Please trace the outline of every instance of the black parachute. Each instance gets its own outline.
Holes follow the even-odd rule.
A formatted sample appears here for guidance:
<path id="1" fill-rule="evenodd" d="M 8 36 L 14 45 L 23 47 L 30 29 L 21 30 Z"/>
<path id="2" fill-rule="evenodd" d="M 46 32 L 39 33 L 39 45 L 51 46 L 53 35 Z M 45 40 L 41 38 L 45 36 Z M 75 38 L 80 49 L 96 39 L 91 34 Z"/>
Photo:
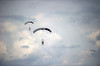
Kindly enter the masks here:
<path id="1" fill-rule="evenodd" d="M 96 50 L 90 50 L 90 51 L 92 54 L 93 55 L 95 51 Z"/>
<path id="2" fill-rule="evenodd" d="M 29 23 L 34 24 L 32 21 L 27 21 L 25 24 L 25 25 Z M 29 27 L 29 30 L 31 30 L 31 27 Z"/>
<path id="3" fill-rule="evenodd" d="M 90 52 L 95 52 L 95 50 L 90 50 Z"/>
<path id="4" fill-rule="evenodd" d="M 37 32 L 39 30 L 46 30 L 50 32 L 51 34 L 52 31 L 48 28 L 39 28 L 35 30 L 34 29 L 33 33 Z"/>
<path id="5" fill-rule="evenodd" d="M 48 28 L 39 28 L 33 31 L 33 33 L 34 33 L 40 30 L 46 30 L 50 32 L 51 34 L 52 31 Z M 41 39 L 41 42 L 43 46 L 44 44 L 44 39 Z"/>
<path id="6" fill-rule="evenodd" d="M 29 23 L 35 24 L 31 21 L 27 21 L 25 24 L 25 25 Z"/>

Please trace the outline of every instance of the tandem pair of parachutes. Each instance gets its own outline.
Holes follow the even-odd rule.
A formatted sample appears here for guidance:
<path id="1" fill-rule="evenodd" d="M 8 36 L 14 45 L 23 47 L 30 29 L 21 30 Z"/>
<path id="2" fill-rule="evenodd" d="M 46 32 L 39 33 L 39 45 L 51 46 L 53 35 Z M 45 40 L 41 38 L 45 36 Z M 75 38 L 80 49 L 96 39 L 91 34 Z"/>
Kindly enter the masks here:
<path id="1" fill-rule="evenodd" d="M 48 28 L 39 28 L 33 31 L 33 33 L 34 33 L 39 30 L 46 30 L 50 32 L 51 34 L 52 31 Z M 30 24 L 28 23 L 33 24 L 35 23 L 31 21 L 30 21 L 29 21 L 25 23 L 25 25 Z M 29 27 L 29 30 L 31 30 L 31 27 Z"/>
<path id="2" fill-rule="evenodd" d="M 45 30 L 51 32 L 49 33 L 53 32 L 48 28 L 38 28 L 34 30 L 33 33 L 34 33 L 40 30 Z M 25 25 L 30 24 L 28 23 L 33 24 L 35 23 L 31 21 L 30 21 L 29 21 L 25 23 Z M 42 38 L 41 41 L 42 45 L 44 45 L 44 40 Z M 29 27 L 29 30 L 31 30 L 31 27 Z"/>

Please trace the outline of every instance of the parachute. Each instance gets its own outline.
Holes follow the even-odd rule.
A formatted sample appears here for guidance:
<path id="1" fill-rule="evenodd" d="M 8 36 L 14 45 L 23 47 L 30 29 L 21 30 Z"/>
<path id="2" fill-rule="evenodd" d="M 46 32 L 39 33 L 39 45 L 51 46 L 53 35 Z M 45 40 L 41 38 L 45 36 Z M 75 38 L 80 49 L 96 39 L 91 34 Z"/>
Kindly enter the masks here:
<path id="1" fill-rule="evenodd" d="M 25 24 L 25 25 L 29 23 L 34 24 L 32 21 L 27 21 Z M 29 30 L 31 30 L 31 27 L 29 27 Z"/>
<path id="2" fill-rule="evenodd" d="M 48 28 L 39 28 L 35 30 L 34 29 L 33 33 L 37 32 L 39 30 L 46 30 L 50 32 L 51 34 L 52 31 Z"/>
<path id="3" fill-rule="evenodd" d="M 39 28 L 33 31 L 33 33 L 34 33 L 40 30 L 46 30 L 50 32 L 51 34 L 52 31 L 48 28 Z M 41 39 L 41 42 L 43 46 L 44 44 L 44 39 Z"/>
<path id="4" fill-rule="evenodd" d="M 25 24 L 25 25 L 29 23 L 35 24 L 31 21 L 27 21 Z"/>
<path id="5" fill-rule="evenodd" d="M 90 50 L 90 51 L 92 54 L 92 56 L 95 51 L 96 50 L 94 50 Z"/>
<path id="6" fill-rule="evenodd" d="M 95 52 L 95 50 L 90 50 L 90 52 Z"/>

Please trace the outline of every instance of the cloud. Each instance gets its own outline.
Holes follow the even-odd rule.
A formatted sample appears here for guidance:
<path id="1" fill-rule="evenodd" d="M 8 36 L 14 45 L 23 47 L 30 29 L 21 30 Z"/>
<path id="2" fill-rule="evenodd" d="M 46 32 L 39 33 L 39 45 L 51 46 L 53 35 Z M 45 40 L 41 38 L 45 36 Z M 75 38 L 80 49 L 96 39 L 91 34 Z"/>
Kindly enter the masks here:
<path id="1" fill-rule="evenodd" d="M 34 39 L 30 34 L 29 32 L 25 30 L 21 31 L 17 29 L 18 26 L 11 22 L 3 22 L 5 23 L 1 23 L 0 26 L 1 27 L 3 28 L 0 29 L 1 31 L 0 32 L 3 33 L 9 33 L 7 34 L 7 36 L 4 36 L 3 34 L 1 40 L 3 37 L 4 39 L 5 37 L 6 40 L 3 40 L 6 44 L 8 46 L 6 47 L 1 41 L 0 44 L 1 45 L 0 48 L 1 46 L 0 51 L 0 55 L 1 53 L 4 57 L 5 55 L 5 60 L 9 61 L 7 60 L 13 60 L 18 59 L 25 58 L 30 54 L 33 52 L 35 52 L 35 51 L 37 47 L 37 44 L 36 46 L 37 43 L 34 43 Z M 7 38 L 8 34 L 9 36 L 9 38 L 10 39 L 6 39 L 6 37 Z M 26 46 L 29 48 L 25 49 L 25 47 Z M 16 40 L 18 39 L 20 39 L 20 40 Z M 24 48 L 21 47 L 24 46 Z M 19 38 L 24 38 L 22 39 Z M 9 42 L 7 43 L 5 42 Z M 6 56 L 5 54 L 6 52 Z"/>
<path id="2" fill-rule="evenodd" d="M 95 41 L 97 46 L 99 46 L 100 45 L 100 41 L 98 41 L 99 37 L 100 31 L 95 31 L 97 32 L 93 32 L 86 36 L 89 38 L 90 38 L 90 39 Z"/>
<path id="3" fill-rule="evenodd" d="M 77 44 L 73 45 L 75 44 L 71 45 L 66 46 L 65 44 L 61 44 L 63 45 L 59 45 L 59 46 L 55 48 L 65 49 L 69 49 L 67 48 L 73 49 L 80 48 L 80 45 L 75 45 Z"/>
<path id="4" fill-rule="evenodd" d="M 0 56 L 2 55 L 6 55 L 7 53 L 7 48 L 5 44 L 1 41 L 0 42 Z M 0 58 L 1 58 L 2 57 L 0 57 Z"/>
<path id="5" fill-rule="evenodd" d="M 97 37 L 96 35 L 96 40 L 100 40 L 100 33 Z"/>
<path id="6" fill-rule="evenodd" d="M 81 46 L 79 45 L 72 45 L 70 46 L 66 47 L 68 48 L 79 48 Z"/>
<path id="7" fill-rule="evenodd" d="M 18 59 L 25 58 L 30 54 L 33 52 L 35 52 L 38 47 L 37 45 L 33 45 L 35 44 L 31 42 L 30 39 L 24 39 L 20 41 L 16 41 L 13 46 L 13 53 L 12 54 L 14 58 L 15 56 L 15 59 L 20 58 Z M 21 47 L 24 45 L 27 45 L 27 47 L 30 47 L 26 49 L 25 46 L 24 47 L 24 48 Z"/>
<path id="8" fill-rule="evenodd" d="M 8 15 L 10 16 L 6 15 L 0 15 L 0 19 L 9 20 L 10 19 L 11 20 L 24 21 L 25 19 L 25 17 L 20 15 Z"/>
<path id="9" fill-rule="evenodd" d="M 39 31 L 35 33 L 34 36 L 36 39 L 37 40 L 41 42 L 41 39 L 45 40 L 44 41 L 44 45 L 49 48 L 50 47 L 54 46 L 55 44 L 62 40 L 62 38 L 59 34 L 55 33 L 50 33 L 47 31 Z"/>
<path id="10" fill-rule="evenodd" d="M 15 32 L 17 29 L 17 27 L 14 23 L 10 22 L 3 22 L 5 23 L 0 23 L 0 28 L 1 26 L 0 31 L 5 32 Z"/>
<path id="11" fill-rule="evenodd" d="M 10 44 L 11 46 L 8 47 L 8 46 L 7 47 L 8 51 L 6 56 L 5 61 L 8 61 L 20 59 L 26 59 L 27 58 L 32 54 L 36 53 L 37 51 L 41 52 L 40 55 L 43 55 L 41 54 L 45 55 L 44 58 L 49 58 L 49 56 L 47 52 L 45 51 L 47 50 L 41 50 L 41 47 L 43 49 L 41 46 L 40 48 L 41 44 L 41 38 L 45 39 L 44 42 L 45 40 L 45 45 L 43 45 L 47 48 L 45 49 L 52 47 L 53 46 L 61 40 L 62 40 L 62 38 L 59 34 L 52 32 L 54 33 L 49 33 L 46 31 L 39 31 L 38 33 L 34 34 L 30 32 L 27 30 L 19 30 L 17 27 L 19 26 L 14 24 L 16 23 L 9 22 L 8 22 L 1 23 L 3 24 L 1 25 L 6 27 L 1 29 L 5 30 L 2 32 L 6 32 L 5 31 L 10 33 L 11 35 L 10 34 L 9 38 L 15 38 L 11 40 L 13 41 L 9 41 L 13 44 Z M 8 27 L 12 28 L 13 26 L 13 29 L 16 25 L 16 28 L 14 29 L 9 30 L 11 29 L 8 29 Z M 7 45 L 10 45 L 9 44 L 8 42 Z"/>
<path id="12" fill-rule="evenodd" d="M 25 47 L 25 45 L 20 47 L 25 48 L 26 48 L 26 49 L 30 47 L 26 45 Z"/>
<path id="13" fill-rule="evenodd" d="M 0 7 L 2 7 L 0 11 L 2 15 L 0 16 L 2 19 L 2 23 L 0 23 L 0 38 L 6 45 L 7 51 L 8 51 L 6 56 L 5 57 L 6 59 L 3 63 L 0 59 L 0 62 L 2 62 L 2 66 L 6 65 L 13 66 L 21 66 L 30 65 L 28 66 L 37 65 L 46 65 L 44 66 L 55 65 L 53 66 L 60 65 L 84 65 L 94 64 L 94 65 L 100 61 L 97 57 L 99 57 L 99 48 L 100 42 L 96 40 L 100 33 L 99 28 L 100 30 L 99 22 L 100 24 L 99 13 L 99 9 L 100 11 L 99 4 L 100 6 L 99 1 L 78 1 L 80 0 L 74 1 L 67 1 L 63 0 L 63 1 L 58 0 L 52 1 L 41 1 L 37 0 L 39 1 L 6 1 L 6 3 L 5 5 L 5 1 L 1 2 L 0 3 L 1 6 Z M 36 18 L 37 20 L 32 27 L 32 31 L 30 31 L 29 31 L 27 26 L 22 25 L 25 21 L 22 20 L 24 20 L 24 16 L 27 17 L 29 16 L 31 18 Z M 52 33 L 46 32 L 48 31 L 38 31 L 40 32 L 33 34 L 35 33 L 31 32 L 35 29 L 36 29 L 41 27 L 46 27 L 51 29 L 52 31 Z M 90 55 L 89 51 L 90 49 L 94 49 L 98 50 L 98 51 L 95 52 L 98 52 L 95 57 Z M 41 39 L 44 39 L 44 45 L 41 45 Z M 96 46 L 92 44 L 96 42 Z M 25 15 L 23 16 L 21 17 L 20 15 Z M 10 22 L 11 19 L 12 22 Z M 28 19 L 25 20 L 27 21 Z M 83 52 L 82 54 L 80 53 Z"/>
<path id="14" fill-rule="evenodd" d="M 96 45 L 99 46 L 100 46 L 100 41 L 96 41 Z"/>
<path id="15" fill-rule="evenodd" d="M 5 59 L 7 58 L 8 53 L 7 49 L 8 51 L 7 45 L 6 47 L 6 43 L 5 45 L 1 40 L 0 43 L 0 65 L 4 64 Z"/>
<path id="16" fill-rule="evenodd" d="M 99 55 L 100 56 L 99 50 L 100 50 L 99 47 L 93 55 L 92 55 L 90 51 L 85 51 L 81 53 L 83 54 L 80 54 L 81 58 L 81 61 L 78 63 L 81 65 L 88 65 L 88 66 L 92 65 L 96 65 L 96 66 L 100 65 L 99 61 L 100 61 Z"/>
<path id="17" fill-rule="evenodd" d="M 94 32 L 93 32 L 88 35 L 87 36 L 87 37 L 95 40 L 98 35 L 99 35 L 100 31 L 96 31 Z"/>

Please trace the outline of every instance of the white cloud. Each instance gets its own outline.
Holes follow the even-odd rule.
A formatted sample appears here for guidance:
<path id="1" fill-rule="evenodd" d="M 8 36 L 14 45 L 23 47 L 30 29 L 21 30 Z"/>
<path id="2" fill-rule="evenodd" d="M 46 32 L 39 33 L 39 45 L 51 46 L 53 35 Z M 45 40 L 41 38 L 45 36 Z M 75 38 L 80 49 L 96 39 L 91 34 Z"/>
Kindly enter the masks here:
<path id="1" fill-rule="evenodd" d="M 99 45 L 100 47 L 100 41 L 96 41 L 97 48 Z"/>
<path id="2" fill-rule="evenodd" d="M 15 39 L 13 45 L 11 49 L 12 49 L 11 54 L 9 54 L 9 56 L 8 60 L 21 59 L 27 58 L 31 53 L 35 53 L 38 47 L 38 45 L 39 44 L 35 43 L 35 39 L 28 31 L 24 30 L 20 32 L 18 32 L 20 31 L 16 32 L 15 36 L 17 39 L 16 41 Z M 24 48 L 21 46 L 26 46 L 29 48 Z M 14 35 L 13 36 L 14 38 Z"/>
<path id="3" fill-rule="evenodd" d="M 55 65 L 58 64 L 60 64 L 65 65 L 74 63 L 73 64 L 73 66 L 78 59 L 80 62 L 76 64 L 82 65 L 85 60 L 87 62 L 86 58 L 88 59 L 87 57 L 86 55 L 89 53 L 86 51 L 79 56 L 83 58 L 76 58 L 77 54 L 76 56 L 75 54 L 80 52 L 87 48 L 89 49 L 91 47 L 88 42 L 88 40 L 87 38 L 83 38 L 87 36 L 85 35 L 83 35 L 79 32 L 85 33 L 85 34 L 93 30 L 91 27 L 87 17 L 90 17 L 91 17 L 91 15 L 89 16 L 88 15 L 92 13 L 90 12 L 95 13 L 93 11 L 94 7 L 93 8 L 92 10 L 91 6 L 96 6 L 95 5 L 95 4 L 90 2 L 94 2 L 95 1 L 88 2 L 90 1 L 67 1 L 63 0 L 65 1 L 27 1 L 27 2 L 22 1 L 6 2 L 7 3 L 6 6 L 8 7 L 7 9 L 3 8 L 3 11 L 1 11 L 3 15 L 6 14 L 7 16 L 8 12 L 12 15 L 15 14 L 19 14 L 27 16 L 33 16 L 30 18 L 35 18 L 38 20 L 35 24 L 34 22 L 33 30 L 35 25 L 35 29 L 41 27 L 47 27 L 49 28 L 54 32 L 50 33 L 46 31 L 41 31 L 37 33 L 34 34 L 30 31 L 24 30 L 22 29 L 27 29 L 29 28 L 25 26 L 27 28 L 23 28 L 24 26 L 20 26 L 15 24 L 11 22 L 0 23 L 0 31 L 12 32 L 8 34 L 10 36 L 5 38 L 12 38 L 12 40 L 8 39 L 8 40 L 10 43 L 8 43 L 8 47 L 9 45 L 12 47 L 7 49 L 12 51 L 10 52 L 12 53 L 8 53 L 8 60 L 22 59 L 27 58 L 30 54 L 37 55 L 37 53 L 39 57 L 34 61 L 37 62 L 39 64 L 37 60 L 43 61 L 45 65 L 45 61 L 50 59 L 51 63 L 52 61 L 52 60 L 56 62 Z M 69 46 L 74 45 L 78 45 L 76 44 L 80 45 L 80 48 L 78 49 L 68 49 L 64 47 L 65 48 L 56 48 L 56 51 L 54 47 L 60 45 Z M 87 37 L 93 39 L 95 40 L 96 37 L 100 32 L 96 33 L 94 31 L 93 35 L 92 33 L 89 35 Z M 43 45 L 41 45 L 41 39 L 44 39 L 45 43 L 43 47 Z M 23 48 L 22 46 L 28 46 L 27 48 Z M 92 27 L 95 31 L 94 25 L 92 25 Z M 80 31 L 76 30 L 77 26 Z M 97 44 L 99 45 L 100 43 L 98 40 Z M 21 24 L 25 24 L 22 22 L 18 23 Z M 41 60 L 40 56 L 44 58 Z M 38 52 L 35 54 L 35 53 L 38 49 Z M 87 19 L 87 20 L 84 18 L 85 16 Z M 76 24 L 74 23 L 79 24 L 78 25 L 74 25 Z M 58 56 L 59 54 L 60 58 L 58 58 Z M 57 57 L 57 58 L 52 57 L 55 56 Z M 30 63 L 33 61 L 30 61 L 28 62 Z M 28 60 L 25 59 L 25 61 L 28 61 Z M 7 6 L 8 5 L 9 5 L 12 7 Z M 12 6 L 13 4 L 15 6 Z M 89 7 L 90 9 L 90 10 L 88 9 Z M 93 15 L 97 15 L 95 14 L 93 14 Z M 92 20 L 92 21 L 96 21 L 94 20 Z M 73 25 L 70 24 L 73 23 L 75 24 L 71 24 Z M 5 39 L 4 36 L 3 39 Z M 63 40 L 62 41 L 62 42 L 59 41 Z M 13 44 L 10 44 L 11 42 Z M 32 59 L 34 59 L 33 56 Z M 16 64 L 18 63 L 16 62 L 15 62 Z M 20 6 L 22 7 L 17 7 Z M 96 22 L 92 23 L 93 24 Z M 74 50 L 76 51 L 71 51 Z M 28 63 L 23 63 L 26 64 Z M 92 19 L 90 18 L 90 20 Z M 20 29 L 21 27 L 21 31 Z M 13 35 L 13 39 L 12 37 Z M 48 63 L 50 63 L 49 61 Z M 46 5 L 48 6 L 45 6 Z"/>
<path id="4" fill-rule="evenodd" d="M 35 15 L 37 16 L 30 16 L 37 19 L 38 20 L 39 20 L 44 17 L 44 14 L 40 13 L 40 14 Z"/>
<path id="5" fill-rule="evenodd" d="M 95 31 L 97 32 L 93 32 L 90 34 L 86 36 L 89 38 L 95 40 L 96 42 L 97 47 L 98 46 L 100 46 L 100 41 L 96 41 L 96 36 L 97 37 L 100 33 L 100 31 Z"/>
<path id="6" fill-rule="evenodd" d="M 18 26 L 11 22 L 4 22 L 3 24 L 2 22 L 2 26 L 0 23 L 0 26 L 4 27 L 2 28 L 3 32 L 6 31 L 7 32 L 11 32 L 11 34 L 9 38 L 14 38 L 12 41 L 13 44 L 10 45 L 12 45 L 11 48 L 8 49 L 9 52 L 8 53 L 6 52 L 6 48 L 4 46 L 4 51 L 7 53 L 6 58 L 5 56 L 5 60 L 9 60 L 22 59 L 26 58 L 31 54 L 33 54 L 38 50 L 44 54 L 45 55 L 44 58 L 49 58 L 48 53 L 44 50 L 40 50 L 40 49 L 42 45 L 41 44 L 41 40 L 42 38 L 46 40 L 44 40 L 45 42 L 44 48 L 45 46 L 45 48 L 49 48 L 53 46 L 62 39 L 60 35 L 56 33 L 50 33 L 47 31 L 40 31 L 34 34 L 26 30 L 21 30 L 17 29 Z M 24 48 L 21 46 L 26 46 L 29 48 Z"/>
<path id="7" fill-rule="evenodd" d="M 39 30 L 41 31 L 36 32 L 34 35 L 36 39 L 37 40 L 41 42 L 41 39 L 45 40 L 44 41 L 44 46 L 49 47 L 51 47 L 58 43 L 58 42 L 62 40 L 62 38 L 59 34 L 55 33 L 52 33 L 51 31 L 51 33 L 47 31 L 43 31 Z"/>
<path id="8" fill-rule="evenodd" d="M 3 59 L 1 60 L 6 60 L 8 57 L 7 47 L 1 40 L 0 42 L 0 60 Z"/>
<path id="9" fill-rule="evenodd" d="M 10 22 L 3 22 L 5 23 L 0 23 L 0 28 L 1 26 L 0 30 L 4 32 L 4 31 L 9 32 L 13 32 L 17 30 L 17 27 L 14 23 Z"/>
<path id="10" fill-rule="evenodd" d="M 33 38 L 31 34 L 26 30 L 21 30 L 23 31 L 17 30 L 17 25 L 13 24 L 15 23 L 9 22 L 3 22 L 5 23 L 0 23 L 0 27 L 2 27 L 2 29 L 1 28 L 0 30 L 2 30 L 2 33 L 3 32 L 7 31 L 5 32 L 11 32 L 11 34 L 9 38 L 15 38 L 11 40 L 13 41 L 10 42 L 14 44 L 11 44 L 11 48 L 6 47 L 3 42 L 0 42 L 0 54 L 4 54 L 2 55 L 6 54 L 5 60 L 11 60 L 18 59 L 22 59 L 28 57 L 28 55 L 35 52 L 38 47 L 36 42 L 35 44 L 35 38 Z M 28 48 L 24 48 L 21 46 L 28 46 Z M 8 51 L 10 52 L 7 52 L 7 49 L 8 49 Z"/>
<path id="11" fill-rule="evenodd" d="M 31 42 L 32 41 L 28 39 L 24 39 L 20 41 L 16 41 L 13 46 L 14 51 L 13 52 L 13 56 L 15 56 L 15 58 L 21 58 L 19 59 L 27 57 L 28 55 L 35 52 L 38 47 L 37 45 Z M 22 48 L 22 46 L 28 46 L 30 48 Z"/>
<path id="12" fill-rule="evenodd" d="M 7 54 L 7 48 L 5 44 L 1 41 L 0 42 L 0 55 L 5 54 Z"/>
<path id="13" fill-rule="evenodd" d="M 18 31 L 17 33 L 17 37 L 20 38 L 25 38 L 34 40 L 36 39 L 32 38 L 32 36 L 29 31 L 25 30 L 21 31 Z"/>
<path id="14" fill-rule="evenodd" d="M 93 32 L 90 34 L 86 36 L 89 38 L 95 40 L 96 38 L 100 33 L 100 31 L 95 31 L 97 32 Z"/>
<path id="15" fill-rule="evenodd" d="M 38 26 L 43 26 L 41 27 L 46 26 L 50 24 L 50 20 L 48 18 L 45 13 L 40 13 L 35 16 L 32 17 L 35 18 L 36 18 L 38 23 Z"/>

